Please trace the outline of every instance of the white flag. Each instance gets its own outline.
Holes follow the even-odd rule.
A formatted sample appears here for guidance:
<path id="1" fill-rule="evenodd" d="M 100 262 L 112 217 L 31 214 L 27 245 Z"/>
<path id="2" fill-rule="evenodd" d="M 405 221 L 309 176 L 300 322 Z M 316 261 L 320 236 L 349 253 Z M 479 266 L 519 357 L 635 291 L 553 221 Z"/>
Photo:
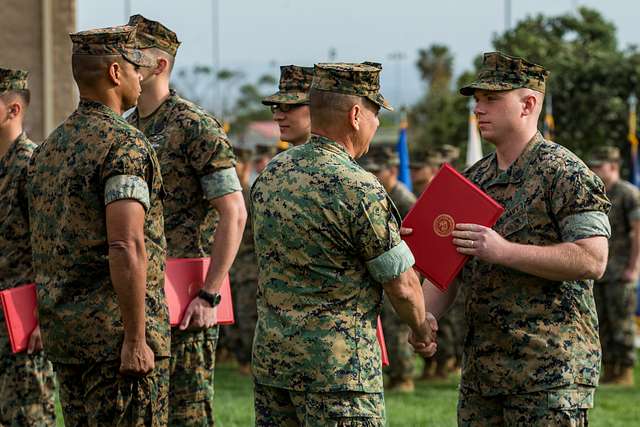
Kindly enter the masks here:
<path id="1" fill-rule="evenodd" d="M 466 166 L 470 166 L 472 165 L 482 158 L 482 150 L 481 139 L 477 124 L 477 119 L 474 113 L 475 104 L 475 100 L 471 97 L 469 104 L 468 136 L 468 143 L 466 157 Z"/>

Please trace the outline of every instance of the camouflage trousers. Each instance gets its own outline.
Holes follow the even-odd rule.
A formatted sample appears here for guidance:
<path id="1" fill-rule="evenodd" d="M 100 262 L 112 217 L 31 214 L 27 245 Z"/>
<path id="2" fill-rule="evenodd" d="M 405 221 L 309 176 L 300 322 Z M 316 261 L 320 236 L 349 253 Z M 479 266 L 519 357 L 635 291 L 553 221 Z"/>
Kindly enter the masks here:
<path id="1" fill-rule="evenodd" d="M 337 392 L 316 393 L 312 392 L 300 392 L 257 384 L 254 383 L 255 427 L 367 427 L 381 427 L 385 425 L 385 416 L 384 397 L 383 393 Z"/>
<path id="2" fill-rule="evenodd" d="M 612 282 L 601 281 L 594 284 L 594 293 L 599 322 L 599 332 L 603 355 L 603 364 L 618 364 L 624 367 L 630 367 L 634 365 L 636 357 L 634 347 L 634 342 L 636 326 L 635 321 L 636 295 L 636 283 Z"/>
<path id="3" fill-rule="evenodd" d="M 54 399 L 54 376 L 52 364 L 40 353 L 29 356 L 26 352 L 15 354 L 5 352 L 0 357 L 0 427 L 32 427 L 56 426 Z"/>
<path id="4" fill-rule="evenodd" d="M 257 321 L 257 309 L 256 300 L 257 278 L 254 280 L 246 280 L 233 283 L 232 290 L 235 313 L 235 324 L 227 328 L 224 333 L 228 333 L 228 344 L 237 361 L 241 364 L 250 364 L 251 360 L 253 338 Z"/>
<path id="5" fill-rule="evenodd" d="M 575 385 L 525 394 L 511 395 L 484 396 L 460 393 L 458 405 L 458 427 L 514 427 L 518 426 L 545 427 L 588 427 L 588 409 L 593 407 L 594 387 Z"/>
<path id="6" fill-rule="evenodd" d="M 384 370 L 392 382 L 410 379 L 413 377 L 415 362 L 415 354 L 408 340 L 410 329 L 405 323 L 400 320 L 388 298 L 385 295 L 382 316 L 383 331 L 388 352 L 389 364 Z"/>
<path id="7" fill-rule="evenodd" d="M 60 386 L 60 398 L 66 427 L 86 426 L 94 427 L 103 426 L 161 427 L 167 425 L 169 378 L 168 372 L 169 358 L 160 358 L 155 360 L 155 369 L 145 377 L 124 376 L 119 373 L 120 360 L 79 364 L 67 364 L 53 363 Z"/>
<path id="8" fill-rule="evenodd" d="M 207 330 L 191 331 L 181 331 L 176 328 L 172 328 L 171 347 L 169 406 L 169 425 L 173 427 L 194 426 L 214 426 L 214 379 L 215 357 L 219 326 Z"/>

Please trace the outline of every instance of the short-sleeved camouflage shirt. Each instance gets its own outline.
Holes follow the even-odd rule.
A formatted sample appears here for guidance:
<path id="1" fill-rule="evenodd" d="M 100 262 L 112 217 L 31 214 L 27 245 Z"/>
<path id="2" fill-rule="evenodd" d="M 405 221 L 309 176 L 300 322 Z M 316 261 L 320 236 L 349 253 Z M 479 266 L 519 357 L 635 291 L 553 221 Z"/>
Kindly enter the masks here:
<path id="1" fill-rule="evenodd" d="M 32 283 L 34 279 L 31 258 L 31 248 L 29 230 L 28 207 L 26 192 L 27 169 L 30 158 L 36 145 L 23 133 L 13 143 L 7 152 L 0 160 L 0 290 L 8 289 L 21 284 Z M 0 356 L 11 352 L 4 322 L 3 312 L 0 308 Z"/>
<path id="2" fill-rule="evenodd" d="M 607 196 L 611 202 L 612 206 L 609 215 L 609 219 L 611 226 L 611 237 L 609 241 L 609 252 L 607 268 L 605 274 L 601 280 L 604 281 L 613 281 L 620 280 L 623 272 L 628 264 L 630 255 L 632 223 L 640 220 L 640 192 L 637 188 L 627 181 L 620 180 L 607 190 Z"/>
<path id="3" fill-rule="evenodd" d="M 143 134 L 131 126 L 111 109 L 98 102 L 81 99 L 79 106 L 34 152 L 29 170 L 28 190 L 34 267 L 38 292 L 40 320 L 45 348 L 53 361 L 61 363 L 78 363 L 119 359 L 123 335 L 123 327 L 117 297 L 110 278 L 106 224 L 106 204 L 122 199 L 138 200 L 146 209 L 144 228 L 147 258 L 146 309 L 146 339 L 157 358 L 170 355 L 170 337 L 168 313 L 163 286 L 164 282 L 165 242 L 163 231 L 162 202 L 162 181 L 158 162 L 154 152 Z"/>
<path id="4" fill-rule="evenodd" d="M 259 273 L 257 297 L 258 317 L 253 350 L 253 372 L 257 383 L 287 389 L 319 392 L 345 390 L 367 392 L 382 392 L 380 351 L 376 339 L 376 318 L 381 309 L 382 284 L 397 277 L 413 265 L 413 256 L 399 235 L 399 216 L 381 185 L 372 174 L 366 172 L 355 162 L 341 145 L 324 137 L 313 135 L 305 145 L 290 149 L 275 157 L 257 179 L 251 190 L 251 211 Z"/>
<path id="5" fill-rule="evenodd" d="M 572 384 L 597 385 L 600 361 L 600 347 L 592 280 L 552 281 L 501 266 L 472 259 L 464 267 L 461 278 L 465 297 L 465 314 L 468 330 L 465 342 L 461 386 L 463 390 L 484 395 L 519 394 Z M 558 144 L 546 141 L 538 132 L 517 160 L 505 171 L 498 170 L 495 152 L 490 154 L 465 171 L 465 175 L 506 209 L 494 228 L 502 236 L 511 242 L 544 246 L 574 241 L 595 236 L 609 236 L 610 229 L 607 217 L 610 205 L 605 195 L 603 183 L 572 153 Z"/>
<path id="6" fill-rule="evenodd" d="M 156 150 L 162 171 L 164 185 L 167 196 L 164 203 L 165 230 L 168 256 L 178 258 L 190 258 L 209 257 L 212 239 L 218 219 L 217 213 L 211 206 L 208 201 L 242 189 L 235 170 L 235 157 L 230 143 L 220 123 L 212 116 L 196 105 L 179 97 L 173 90 L 170 95 L 153 114 L 145 118 L 140 118 L 137 109 L 128 117 L 128 121 L 142 131 Z"/>

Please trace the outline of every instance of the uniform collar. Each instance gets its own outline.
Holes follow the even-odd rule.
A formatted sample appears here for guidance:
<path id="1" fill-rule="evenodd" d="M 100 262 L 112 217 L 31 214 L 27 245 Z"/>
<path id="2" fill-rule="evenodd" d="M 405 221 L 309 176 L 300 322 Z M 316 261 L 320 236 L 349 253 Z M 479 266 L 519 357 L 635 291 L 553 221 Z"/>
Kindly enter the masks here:
<path id="1" fill-rule="evenodd" d="M 28 141 L 28 139 L 25 132 L 22 132 L 11 144 L 9 148 L 5 154 L 0 160 L 0 173 L 4 172 L 6 165 L 9 165 L 16 152 L 20 149 L 20 146 L 24 143 Z"/>
<path id="2" fill-rule="evenodd" d="M 341 144 L 326 137 L 315 134 L 312 134 L 308 144 L 310 143 L 317 146 L 321 149 L 354 162 L 356 162 L 347 151 L 345 147 Z"/>
<path id="3" fill-rule="evenodd" d="M 483 181 L 482 186 L 514 184 L 521 183 L 525 176 L 528 168 L 532 161 L 539 147 L 544 141 L 542 134 L 538 131 L 527 144 L 524 150 L 512 164 L 504 171 L 498 170 L 497 156 L 495 152 L 491 154 L 488 160 L 479 172 L 481 176 L 487 177 Z"/>
<path id="4" fill-rule="evenodd" d="M 101 114 L 117 120 L 124 121 L 124 118 L 109 107 L 102 103 L 97 101 L 91 100 L 85 98 L 81 98 L 78 108 L 78 111 L 84 114 Z"/>

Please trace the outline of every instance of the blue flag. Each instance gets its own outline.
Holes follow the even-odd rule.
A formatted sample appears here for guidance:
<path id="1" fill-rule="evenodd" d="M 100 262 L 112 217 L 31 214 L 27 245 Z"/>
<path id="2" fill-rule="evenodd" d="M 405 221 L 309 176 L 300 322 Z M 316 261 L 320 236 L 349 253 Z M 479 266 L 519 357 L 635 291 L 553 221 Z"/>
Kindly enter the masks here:
<path id="1" fill-rule="evenodd" d="M 400 162 L 398 172 L 398 179 L 412 192 L 412 185 L 409 164 L 409 153 L 407 141 L 407 121 L 406 116 L 401 118 L 398 141 L 396 147 Z"/>

